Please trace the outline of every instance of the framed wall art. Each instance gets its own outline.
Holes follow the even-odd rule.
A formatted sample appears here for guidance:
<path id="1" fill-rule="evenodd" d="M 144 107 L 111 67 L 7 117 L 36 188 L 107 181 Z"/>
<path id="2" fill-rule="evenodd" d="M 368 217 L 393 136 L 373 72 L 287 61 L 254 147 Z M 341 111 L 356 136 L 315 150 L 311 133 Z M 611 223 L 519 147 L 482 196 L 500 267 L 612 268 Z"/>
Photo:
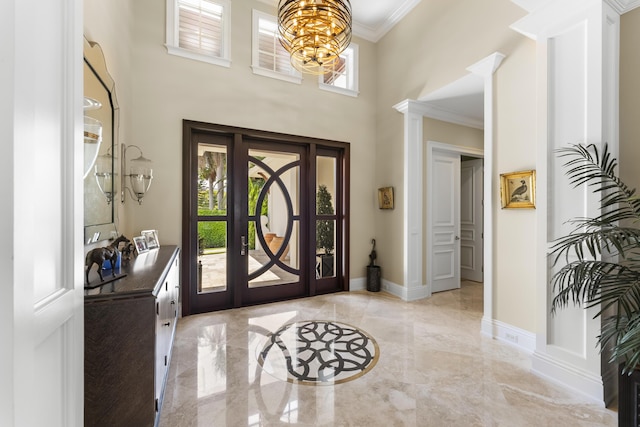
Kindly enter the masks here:
<path id="1" fill-rule="evenodd" d="M 384 187 L 378 189 L 378 193 L 379 209 L 394 209 L 394 198 L 393 187 Z"/>
<path id="2" fill-rule="evenodd" d="M 502 208 L 515 209 L 535 209 L 535 170 L 524 171 L 500 174 L 500 188 Z"/>

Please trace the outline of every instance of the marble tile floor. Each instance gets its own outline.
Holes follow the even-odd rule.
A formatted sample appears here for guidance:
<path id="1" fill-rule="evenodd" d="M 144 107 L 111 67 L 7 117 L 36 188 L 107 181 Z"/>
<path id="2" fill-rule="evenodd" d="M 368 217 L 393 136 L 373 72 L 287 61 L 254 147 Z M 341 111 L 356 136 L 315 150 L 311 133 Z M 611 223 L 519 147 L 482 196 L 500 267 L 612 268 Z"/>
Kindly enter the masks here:
<path id="1" fill-rule="evenodd" d="M 186 317 L 179 320 L 160 422 L 160 427 L 187 426 L 487 426 L 617 426 L 617 413 L 589 402 L 565 389 L 530 373 L 530 357 L 513 346 L 482 336 L 479 331 L 482 312 L 482 284 L 464 282 L 462 289 L 435 294 L 432 298 L 414 302 L 406 302 L 384 293 L 353 292 L 328 295 Z M 287 382 L 262 369 L 257 357 L 265 345 L 267 335 L 292 322 L 302 320 L 330 320 L 355 326 L 365 331 L 377 341 L 380 353 L 379 361 L 371 370 L 353 381 L 332 385 L 310 385 Z"/>

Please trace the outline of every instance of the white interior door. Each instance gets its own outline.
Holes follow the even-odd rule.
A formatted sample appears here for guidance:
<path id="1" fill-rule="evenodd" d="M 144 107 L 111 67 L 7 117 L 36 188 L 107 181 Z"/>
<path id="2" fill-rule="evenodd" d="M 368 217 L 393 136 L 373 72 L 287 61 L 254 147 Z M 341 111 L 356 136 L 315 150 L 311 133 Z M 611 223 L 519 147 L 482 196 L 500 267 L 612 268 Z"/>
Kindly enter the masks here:
<path id="1" fill-rule="evenodd" d="M 4 35 L 0 53 L 0 99 L 0 136 L 5 154 L 0 162 L 0 177 L 3 183 L 0 228 L 4 243 L 0 249 L 0 268 L 7 283 L 0 307 L 0 335 L 2 342 L 0 349 L 0 412 L 3 426 L 81 426 L 83 422 L 83 282 L 82 274 L 83 241 L 82 32 L 82 0 L 11 0 L 0 3 L 0 24 Z"/>
<path id="2" fill-rule="evenodd" d="M 432 206 L 430 211 L 433 216 L 432 221 L 432 234 L 429 238 L 428 243 L 431 247 L 432 261 L 432 271 L 427 273 L 431 280 L 432 292 L 436 292 L 460 288 L 460 178 L 460 155 L 456 153 L 434 151 L 431 159 L 432 181 L 429 185 L 432 192 Z"/>
<path id="3" fill-rule="evenodd" d="M 462 280 L 483 281 L 483 183 L 483 159 L 475 159 L 461 162 L 460 207 L 460 271 Z"/>

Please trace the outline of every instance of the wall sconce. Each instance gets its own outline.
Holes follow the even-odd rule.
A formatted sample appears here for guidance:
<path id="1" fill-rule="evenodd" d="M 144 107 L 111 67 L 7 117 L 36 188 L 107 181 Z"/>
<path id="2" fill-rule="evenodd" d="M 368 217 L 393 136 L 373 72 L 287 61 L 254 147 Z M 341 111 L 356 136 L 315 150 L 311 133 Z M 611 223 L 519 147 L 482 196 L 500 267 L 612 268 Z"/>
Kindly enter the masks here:
<path id="1" fill-rule="evenodd" d="M 110 204 L 115 195 L 114 180 L 114 172 L 115 158 L 111 152 L 111 148 L 110 146 L 106 153 L 97 157 L 94 174 L 96 179 L 97 184 L 100 190 L 105 196 L 107 199 L 107 204 Z"/>
<path id="2" fill-rule="evenodd" d="M 140 147 L 133 145 L 126 146 L 122 144 L 121 152 L 122 150 L 121 170 L 122 174 L 121 181 L 121 203 L 125 203 L 125 189 L 128 190 L 132 198 L 141 204 L 144 197 L 150 186 L 153 176 L 152 161 L 144 157 Z M 131 148 L 136 148 L 140 153 L 139 157 L 130 160 L 130 173 L 126 174 L 126 152 Z M 126 186 L 126 177 L 130 177 L 131 188 Z"/>

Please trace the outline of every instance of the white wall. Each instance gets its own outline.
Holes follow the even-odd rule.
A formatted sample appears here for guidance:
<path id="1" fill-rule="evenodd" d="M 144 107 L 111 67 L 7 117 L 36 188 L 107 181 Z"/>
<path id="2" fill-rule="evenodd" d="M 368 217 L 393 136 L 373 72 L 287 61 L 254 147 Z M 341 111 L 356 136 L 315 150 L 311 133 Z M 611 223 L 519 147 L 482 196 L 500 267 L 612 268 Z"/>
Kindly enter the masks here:
<path id="1" fill-rule="evenodd" d="M 638 46 L 640 46 L 640 7 L 621 16 L 620 55 L 620 171 L 621 177 L 629 187 L 640 189 L 640 168 L 637 167 L 637 163 L 640 158 L 640 121 L 637 116 L 640 111 L 640 55 L 638 55 Z"/>

